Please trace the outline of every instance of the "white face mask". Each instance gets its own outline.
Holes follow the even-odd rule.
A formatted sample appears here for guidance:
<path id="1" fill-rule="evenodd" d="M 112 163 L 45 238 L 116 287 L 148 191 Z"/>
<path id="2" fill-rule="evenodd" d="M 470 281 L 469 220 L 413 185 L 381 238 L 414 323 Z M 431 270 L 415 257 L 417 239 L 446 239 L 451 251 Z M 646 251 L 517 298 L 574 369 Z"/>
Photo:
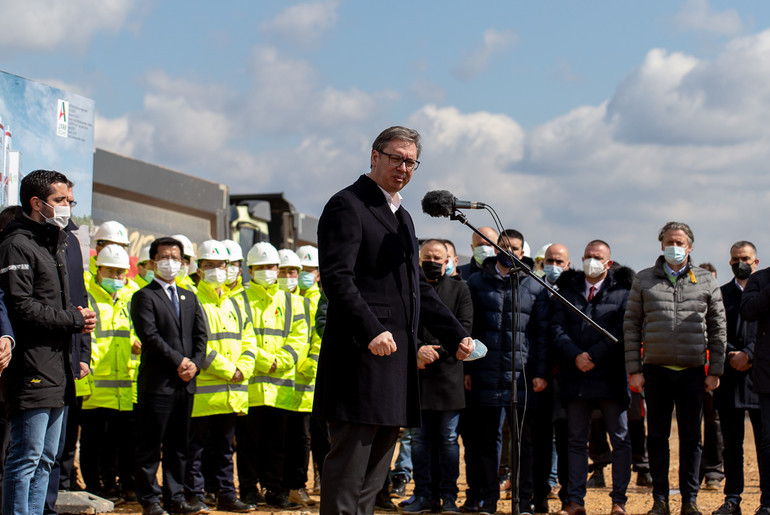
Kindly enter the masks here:
<path id="1" fill-rule="evenodd" d="M 222 269 L 217 268 L 215 269 L 211 269 L 205 270 L 202 280 L 206 283 L 215 288 L 219 288 L 224 284 L 227 277 L 227 271 Z"/>
<path id="2" fill-rule="evenodd" d="M 277 280 L 280 289 L 291 292 L 295 291 L 298 286 L 298 282 L 299 282 L 298 278 L 279 277 Z"/>
<path id="3" fill-rule="evenodd" d="M 232 284 L 238 279 L 241 268 L 237 265 L 228 265 L 226 272 L 226 278 L 227 284 Z"/>
<path id="4" fill-rule="evenodd" d="M 45 216 L 41 210 L 41 215 L 45 218 L 47 223 L 58 227 L 63 230 L 68 224 L 70 217 L 70 206 L 52 206 L 43 200 L 42 203 L 49 207 L 53 209 L 53 217 L 50 218 Z"/>
<path id="5" fill-rule="evenodd" d="M 179 261 L 168 259 L 164 259 L 155 262 L 156 268 L 156 275 L 162 279 L 168 281 L 172 281 L 178 274 L 180 270 L 181 266 L 181 262 Z"/>
<path id="6" fill-rule="evenodd" d="M 255 270 L 252 275 L 252 280 L 256 283 L 264 287 L 270 286 L 276 282 L 278 273 L 277 270 Z"/>
<path id="7" fill-rule="evenodd" d="M 583 268 L 586 276 L 593 278 L 600 276 L 605 270 L 603 262 L 598 259 L 594 258 L 590 258 L 583 260 Z"/>

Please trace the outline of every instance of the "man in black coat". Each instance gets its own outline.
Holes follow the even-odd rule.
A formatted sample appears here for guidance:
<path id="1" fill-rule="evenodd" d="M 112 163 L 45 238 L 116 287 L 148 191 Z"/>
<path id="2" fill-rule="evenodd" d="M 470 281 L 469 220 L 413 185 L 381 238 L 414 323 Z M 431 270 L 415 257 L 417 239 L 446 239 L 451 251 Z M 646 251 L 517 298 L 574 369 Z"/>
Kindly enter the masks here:
<path id="1" fill-rule="evenodd" d="M 560 397 L 567 409 L 568 437 L 568 503 L 559 514 L 570 515 L 585 513 L 584 501 L 588 471 L 588 445 L 592 410 L 600 408 L 612 446 L 612 515 L 625 515 L 626 493 L 631 474 L 632 457 L 627 415 L 630 393 L 624 360 L 623 321 L 628 296 L 633 280 L 633 272 L 626 268 L 611 272 L 612 261 L 609 244 L 600 240 L 593 240 L 586 246 L 583 257 L 583 272 L 564 272 L 558 280 L 559 293 L 618 339 L 618 343 L 612 342 L 554 298 L 551 303 L 551 329 L 555 358 L 559 366 Z"/>
<path id="2" fill-rule="evenodd" d="M 376 494 L 382 488 L 389 466 L 400 426 L 415 427 L 420 426 L 420 411 L 416 339 L 419 320 L 445 342 L 458 342 L 447 347 L 459 359 L 465 359 L 472 350 L 472 341 L 426 280 L 418 264 L 417 242 L 411 217 L 401 205 L 400 190 L 407 184 L 418 165 L 420 144 L 418 132 L 402 127 L 392 127 L 382 132 L 373 143 L 369 173 L 332 197 L 326 205 L 319 221 L 318 234 L 321 281 L 329 301 L 327 320 L 320 354 L 313 414 L 329 421 L 331 446 L 322 472 L 321 514 L 372 513 Z"/>
<path id="3" fill-rule="evenodd" d="M 422 426 L 414 432 L 412 446 L 413 475 L 415 483 L 414 502 L 403 508 L 405 512 L 421 512 L 434 506 L 443 508 L 444 513 L 457 513 L 456 500 L 458 491 L 459 463 L 458 425 L 460 412 L 465 406 L 464 380 L 463 365 L 450 351 L 421 324 L 418 339 L 418 360 L 426 362 L 419 374 L 422 411 Z M 435 288 L 439 297 L 466 329 L 470 333 L 473 317 L 473 306 L 470 292 L 465 282 L 453 279 L 445 275 L 447 264 L 449 259 L 447 249 L 441 240 L 432 239 L 424 242 L 420 250 L 420 262 L 428 282 Z"/>
<path id="4" fill-rule="evenodd" d="M 70 299 L 65 257 L 66 234 L 63 230 L 69 222 L 68 179 L 57 171 L 35 170 L 23 178 L 20 188 L 21 212 L 3 231 L 0 246 L 0 287 L 5 292 L 10 322 L 14 328 L 17 344 L 7 371 L 0 378 L 10 425 L 11 444 L 5 467 L 3 498 L 3 513 L 43 513 L 50 469 L 57 453 L 65 404 L 74 398 L 74 380 L 70 360 L 71 334 L 93 331 L 96 321 L 95 313 L 86 307 L 72 305 Z"/>
<path id="5" fill-rule="evenodd" d="M 175 278 L 181 266 L 183 247 L 179 241 L 172 238 L 158 238 L 152 244 L 150 250 L 150 265 L 155 271 L 155 279 L 133 295 L 131 305 L 131 315 L 136 333 L 142 345 L 142 354 L 137 379 L 138 398 L 136 408 L 137 425 L 136 466 L 136 481 L 137 495 L 145 515 L 162 515 L 164 511 L 159 502 L 161 493 L 156 477 L 162 450 L 163 462 L 163 496 L 167 510 L 173 513 L 187 514 L 208 511 L 203 503 L 189 504 L 184 499 L 184 478 L 189 425 L 192 411 L 196 376 L 203 362 L 208 338 L 203 310 L 192 292 L 176 285 Z"/>

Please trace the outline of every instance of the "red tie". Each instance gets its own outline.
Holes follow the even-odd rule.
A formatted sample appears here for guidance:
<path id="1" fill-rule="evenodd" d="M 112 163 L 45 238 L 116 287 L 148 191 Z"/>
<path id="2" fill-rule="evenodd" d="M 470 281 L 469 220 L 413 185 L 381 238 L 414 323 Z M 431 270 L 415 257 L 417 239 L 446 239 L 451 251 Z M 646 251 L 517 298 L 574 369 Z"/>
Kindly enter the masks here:
<path id="1" fill-rule="evenodd" d="M 589 296 L 588 294 L 587 301 L 589 302 L 593 299 L 596 288 L 595 286 L 591 286 L 589 292 Z"/>

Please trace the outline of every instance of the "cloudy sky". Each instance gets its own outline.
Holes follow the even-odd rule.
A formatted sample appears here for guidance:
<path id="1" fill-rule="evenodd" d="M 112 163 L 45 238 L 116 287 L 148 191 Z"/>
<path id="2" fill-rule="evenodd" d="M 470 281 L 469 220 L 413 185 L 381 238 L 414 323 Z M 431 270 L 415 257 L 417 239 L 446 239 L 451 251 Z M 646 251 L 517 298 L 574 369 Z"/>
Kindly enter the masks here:
<path id="1" fill-rule="evenodd" d="M 770 266 L 770 239 L 765 222 L 770 210 L 770 3 L 703 0 L 628 2 L 537 2 L 425 0 L 392 2 L 232 0 L 216 5 L 195 0 L 67 0 L 0 2 L 0 69 L 92 98 L 96 104 L 95 146 L 229 185 L 232 192 L 282 192 L 301 211 L 318 216 L 327 198 L 367 170 L 371 141 L 381 129 L 398 123 L 418 129 L 424 137 L 422 164 L 403 193 L 421 236 L 449 236 L 466 250 L 471 233 L 459 223 L 422 215 L 419 202 L 428 190 L 447 189 L 460 198 L 492 204 L 506 226 L 521 229 L 534 250 L 546 242 L 567 243 L 577 266 L 586 242 L 597 237 L 611 242 L 614 259 L 639 269 L 651 265 L 660 252 L 656 230 L 669 219 L 690 222 L 696 235 L 694 260 L 715 262 L 723 282 L 729 277 L 728 247 L 739 238 L 754 241 Z M 491 224 L 485 211 L 474 211 L 468 216 L 475 225 Z"/>

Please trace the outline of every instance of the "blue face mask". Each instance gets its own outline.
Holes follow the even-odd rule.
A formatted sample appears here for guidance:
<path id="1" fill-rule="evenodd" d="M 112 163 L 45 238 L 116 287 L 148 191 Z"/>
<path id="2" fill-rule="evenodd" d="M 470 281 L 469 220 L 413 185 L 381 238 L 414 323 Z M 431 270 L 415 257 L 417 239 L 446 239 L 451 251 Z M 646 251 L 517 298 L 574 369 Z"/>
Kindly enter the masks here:
<path id="1" fill-rule="evenodd" d="M 450 259 L 446 267 L 445 275 L 447 276 L 451 276 L 455 269 L 454 259 Z"/>
<path id="2" fill-rule="evenodd" d="M 484 260 L 490 257 L 496 256 L 496 250 L 492 246 L 486 245 L 480 245 L 474 248 L 474 259 L 478 265 L 482 264 Z"/>
<path id="3" fill-rule="evenodd" d="M 684 263 L 687 257 L 686 251 L 686 247 L 672 246 L 668 246 L 664 248 L 664 257 L 666 261 L 670 264 L 674 265 L 678 265 Z"/>
<path id="4" fill-rule="evenodd" d="M 301 290 L 306 290 L 312 287 L 315 283 L 315 273 L 311 272 L 299 272 L 299 286 Z"/>
<path id="5" fill-rule="evenodd" d="M 551 283 L 555 283 L 562 273 L 564 268 L 549 264 L 544 264 L 544 273 L 547 278 Z"/>
<path id="6" fill-rule="evenodd" d="M 153 281 L 155 273 L 154 270 L 148 270 L 145 275 L 144 278 L 145 281 L 149 283 Z"/>
<path id="7" fill-rule="evenodd" d="M 100 284 L 104 290 L 111 294 L 116 292 L 122 288 L 123 288 L 124 284 L 123 280 L 119 279 L 110 278 L 106 277 L 101 280 Z"/>

